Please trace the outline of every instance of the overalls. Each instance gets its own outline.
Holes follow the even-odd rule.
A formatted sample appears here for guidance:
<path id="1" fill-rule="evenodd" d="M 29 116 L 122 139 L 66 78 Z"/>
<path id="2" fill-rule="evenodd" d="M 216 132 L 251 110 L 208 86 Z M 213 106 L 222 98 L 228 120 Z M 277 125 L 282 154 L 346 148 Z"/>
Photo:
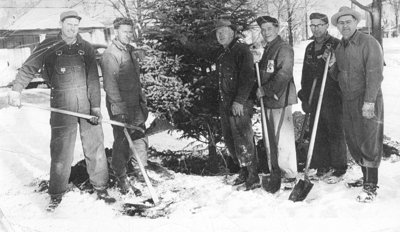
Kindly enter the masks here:
<path id="1" fill-rule="evenodd" d="M 79 129 L 90 182 L 96 190 L 105 189 L 108 181 L 108 173 L 107 162 L 103 145 L 104 137 L 101 125 L 92 125 L 85 119 L 58 113 L 52 111 L 50 120 L 51 128 L 51 143 L 50 141 L 51 159 L 49 194 L 54 196 L 61 195 L 67 191 L 67 186 L 73 160 L 77 129 L 77 123 L 79 123 Z M 87 82 L 83 50 L 78 50 L 76 54 L 70 55 L 63 54 L 63 50 L 56 50 L 56 59 L 53 73 L 50 78 L 51 92 L 51 107 L 86 114 L 90 114 L 90 104 L 88 99 L 87 86 Z"/>

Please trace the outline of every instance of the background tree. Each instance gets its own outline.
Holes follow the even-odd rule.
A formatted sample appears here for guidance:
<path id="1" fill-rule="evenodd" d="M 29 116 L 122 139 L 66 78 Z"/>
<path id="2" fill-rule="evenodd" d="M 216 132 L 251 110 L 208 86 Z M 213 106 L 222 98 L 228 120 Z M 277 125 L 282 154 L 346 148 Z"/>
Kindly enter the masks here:
<path id="1" fill-rule="evenodd" d="M 400 30 L 399 26 L 399 22 L 400 6 L 400 0 L 389 0 L 389 2 L 391 5 L 393 9 L 395 16 L 396 35 L 397 36 L 398 36 L 400 31 L 398 30 Z"/>
<path id="2" fill-rule="evenodd" d="M 382 16 L 382 0 L 373 0 L 371 4 L 368 6 L 363 5 L 356 0 L 350 0 L 351 2 L 360 8 L 369 13 L 371 20 L 372 33 L 371 33 L 378 41 L 382 46 L 382 40 L 383 36 L 382 29 L 382 24 L 381 20 Z"/>

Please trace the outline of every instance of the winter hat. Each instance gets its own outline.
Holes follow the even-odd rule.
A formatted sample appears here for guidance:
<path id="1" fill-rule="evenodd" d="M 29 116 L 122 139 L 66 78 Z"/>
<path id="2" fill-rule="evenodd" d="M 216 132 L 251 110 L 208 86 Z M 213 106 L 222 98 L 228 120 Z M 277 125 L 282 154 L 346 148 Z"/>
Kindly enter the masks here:
<path id="1" fill-rule="evenodd" d="M 350 15 L 352 16 L 359 22 L 361 18 L 361 14 L 359 12 L 355 11 L 350 8 L 346 6 L 342 6 L 337 13 L 332 16 L 331 21 L 334 26 L 337 26 L 337 22 L 339 18 L 346 15 Z"/>
<path id="2" fill-rule="evenodd" d="M 232 29 L 234 31 L 238 30 L 237 29 L 236 25 L 232 24 L 231 21 L 230 21 L 226 19 L 218 19 L 215 24 L 215 27 L 213 31 L 214 31 L 220 28 L 224 27 L 228 27 Z"/>
<path id="3" fill-rule="evenodd" d="M 262 24 L 265 23 L 271 23 L 275 25 L 273 26 L 279 26 L 279 23 L 277 19 L 269 16 L 261 16 L 256 19 L 257 24 L 261 27 Z"/>
<path id="4" fill-rule="evenodd" d="M 330 23 L 329 22 L 327 15 L 320 13 L 315 12 L 315 13 L 310 14 L 309 18 L 311 19 L 309 20 L 315 19 L 319 19 L 324 22 L 326 23 Z"/>
<path id="5" fill-rule="evenodd" d="M 67 18 L 75 18 L 79 20 L 81 20 L 81 18 L 76 11 L 72 10 L 68 11 L 66 11 L 61 13 L 60 16 L 60 21 L 62 22 Z"/>

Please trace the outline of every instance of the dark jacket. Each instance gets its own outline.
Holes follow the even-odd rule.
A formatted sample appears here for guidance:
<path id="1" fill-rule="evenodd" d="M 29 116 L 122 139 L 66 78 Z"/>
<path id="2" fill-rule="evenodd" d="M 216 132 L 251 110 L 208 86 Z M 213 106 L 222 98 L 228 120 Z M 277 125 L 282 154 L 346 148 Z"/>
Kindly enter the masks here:
<path id="1" fill-rule="evenodd" d="M 198 55 L 199 55 L 215 62 L 216 62 L 216 69 L 219 79 L 219 87 L 221 103 L 231 106 L 234 101 L 243 105 L 248 99 L 249 101 L 250 94 L 256 81 L 254 67 L 253 57 L 249 49 L 248 45 L 241 43 L 235 38 L 225 50 L 222 46 L 219 49 L 211 51 L 206 49 L 203 47 L 193 43 L 189 43 L 185 46 L 187 47 Z"/>
<path id="2" fill-rule="evenodd" d="M 128 114 L 127 107 L 139 106 L 142 93 L 140 78 L 140 70 L 138 61 L 134 53 L 134 48 L 130 45 L 125 46 L 115 39 L 104 52 L 102 56 L 101 62 L 104 84 L 104 88 L 106 92 L 106 100 L 111 106 L 111 111 L 113 115 L 124 114 Z"/>
<path id="3" fill-rule="evenodd" d="M 91 108 L 95 108 L 100 107 L 100 102 L 101 98 L 100 91 L 100 85 L 98 71 L 95 56 L 95 52 L 90 43 L 84 40 L 78 34 L 76 43 L 68 46 L 62 39 L 60 34 L 56 37 L 46 39 L 41 43 L 38 46 L 28 58 L 19 70 L 13 85 L 13 90 L 20 92 L 24 89 L 40 70 L 42 70 L 42 77 L 51 85 L 52 81 L 52 77 L 54 73 L 57 59 L 57 52 L 60 52 L 65 55 L 72 55 L 81 54 L 83 58 L 86 76 L 87 95 Z"/>
<path id="4" fill-rule="evenodd" d="M 327 34 L 321 48 L 317 51 L 315 51 L 316 41 L 311 42 L 306 48 L 302 72 L 301 83 L 301 89 L 298 96 L 300 100 L 304 102 L 308 102 L 309 97 L 311 93 L 311 90 L 314 79 L 318 79 L 317 80 L 312 100 L 312 108 L 316 108 L 322 82 L 322 78 L 324 73 L 325 64 L 326 62 L 322 59 L 325 49 L 330 46 L 334 50 L 339 43 L 339 39 Z M 328 106 L 341 104 L 341 95 L 339 86 L 337 80 L 336 82 L 332 76 L 332 73 L 328 72 L 328 76 L 326 82 L 324 93 L 323 104 Z"/>
<path id="5" fill-rule="evenodd" d="M 384 65 L 383 52 L 382 48 L 376 39 L 370 35 L 357 31 L 356 31 L 347 44 L 342 40 L 335 51 L 336 59 L 336 66 L 337 77 L 344 99 L 354 99 L 360 96 L 363 96 L 365 102 L 374 102 L 379 94 L 381 94 L 381 83 L 383 79 L 383 67 Z"/>
<path id="6" fill-rule="evenodd" d="M 260 61 L 260 71 L 262 88 L 263 88 L 266 95 L 264 103 L 267 108 L 276 109 L 285 107 L 288 105 L 296 104 L 297 102 L 296 90 L 293 79 L 294 53 L 292 47 L 279 36 L 266 46 L 262 57 Z M 278 98 L 277 100 L 274 95 Z"/>

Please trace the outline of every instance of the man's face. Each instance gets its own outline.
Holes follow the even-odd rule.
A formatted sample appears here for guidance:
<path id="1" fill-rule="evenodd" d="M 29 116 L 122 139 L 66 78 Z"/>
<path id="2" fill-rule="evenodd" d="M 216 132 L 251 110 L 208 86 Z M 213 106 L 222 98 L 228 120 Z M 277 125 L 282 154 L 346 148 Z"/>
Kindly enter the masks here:
<path id="1" fill-rule="evenodd" d="M 320 19 L 312 19 L 310 23 L 310 27 L 314 37 L 318 39 L 323 37 L 326 33 L 329 25 L 325 22 Z"/>
<path id="2" fill-rule="evenodd" d="M 234 31 L 229 27 L 221 27 L 216 30 L 216 35 L 218 43 L 225 47 L 229 45 L 232 41 L 234 37 Z"/>
<path id="3" fill-rule="evenodd" d="M 76 18 L 67 18 L 62 22 L 61 23 L 61 31 L 63 35 L 64 36 L 69 39 L 73 39 L 76 38 L 77 35 L 79 30 L 79 26 L 80 20 L 79 20 Z"/>
<path id="4" fill-rule="evenodd" d="M 353 16 L 349 15 L 344 15 L 339 18 L 337 22 L 337 27 L 344 39 L 349 39 L 354 33 L 356 31 L 358 22 L 357 21 Z"/>
<path id="5" fill-rule="evenodd" d="M 116 31 L 116 36 L 119 41 L 123 44 L 125 45 L 130 43 L 133 37 L 133 27 L 130 25 L 120 25 L 118 29 Z"/>
<path id="6" fill-rule="evenodd" d="M 263 37 L 265 41 L 270 42 L 275 39 L 278 35 L 279 31 L 279 27 L 274 26 L 273 23 L 267 22 L 268 23 L 263 23 L 260 28 L 261 30 L 261 34 Z"/>

